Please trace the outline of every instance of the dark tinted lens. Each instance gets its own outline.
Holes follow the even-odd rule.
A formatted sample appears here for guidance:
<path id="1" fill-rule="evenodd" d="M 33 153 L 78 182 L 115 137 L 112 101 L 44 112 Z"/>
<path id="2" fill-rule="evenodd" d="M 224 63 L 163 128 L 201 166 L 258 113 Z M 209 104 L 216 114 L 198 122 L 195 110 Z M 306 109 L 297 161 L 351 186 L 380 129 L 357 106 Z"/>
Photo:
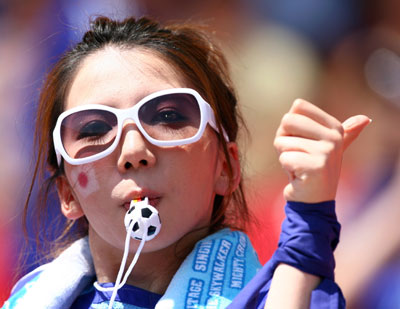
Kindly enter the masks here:
<path id="1" fill-rule="evenodd" d="M 168 95 L 161 96 L 149 101 L 139 109 L 139 119 L 145 131 L 153 138 L 159 140 L 178 140 L 192 137 L 198 132 L 201 118 L 199 105 L 195 97 L 189 94 L 170 94 Z"/>
<path id="2" fill-rule="evenodd" d="M 62 121 L 61 128 L 61 138 L 64 148 L 69 156 L 73 158 L 82 158 L 91 156 L 106 150 L 112 144 L 115 139 L 117 131 L 117 119 L 115 115 L 109 111 L 97 110 L 86 110 L 71 114 Z"/>

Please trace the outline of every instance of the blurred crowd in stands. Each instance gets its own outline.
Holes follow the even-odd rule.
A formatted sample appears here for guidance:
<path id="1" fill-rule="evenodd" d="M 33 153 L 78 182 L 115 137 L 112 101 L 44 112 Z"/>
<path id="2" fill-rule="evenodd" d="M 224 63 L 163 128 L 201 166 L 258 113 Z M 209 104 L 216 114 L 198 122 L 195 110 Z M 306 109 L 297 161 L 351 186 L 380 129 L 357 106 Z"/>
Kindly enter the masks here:
<path id="1" fill-rule="evenodd" d="M 268 260 L 276 246 L 283 217 L 283 205 L 282 190 L 287 179 L 280 167 L 272 143 L 280 119 L 297 97 L 306 99 L 321 107 L 342 121 L 354 114 L 365 114 L 374 121 L 348 151 L 343 162 L 342 176 L 337 198 L 337 213 L 342 225 L 341 241 L 336 252 L 336 278 L 344 293 L 349 308 L 400 308 L 400 113 L 400 0 L 295 0 L 122 0 L 74 1 L 60 0 L 10 1 L 0 0 L 0 150 L 0 305 L 7 297 L 12 285 L 23 238 L 21 214 L 29 183 L 34 158 L 33 143 L 33 122 L 39 91 L 45 74 L 60 54 L 82 35 L 91 16 L 105 15 L 121 19 L 128 16 L 152 16 L 162 21 L 189 20 L 206 24 L 215 32 L 228 56 L 240 99 L 240 106 L 248 125 L 248 133 L 241 136 L 241 148 L 245 156 L 244 175 L 247 186 L 249 202 L 260 223 L 251 227 L 250 233 L 262 262 Z M 35 251 L 33 246 L 26 256 L 27 271 L 35 266 Z M 54 212 L 47 220 L 57 220 L 59 205 L 54 200 Z"/>

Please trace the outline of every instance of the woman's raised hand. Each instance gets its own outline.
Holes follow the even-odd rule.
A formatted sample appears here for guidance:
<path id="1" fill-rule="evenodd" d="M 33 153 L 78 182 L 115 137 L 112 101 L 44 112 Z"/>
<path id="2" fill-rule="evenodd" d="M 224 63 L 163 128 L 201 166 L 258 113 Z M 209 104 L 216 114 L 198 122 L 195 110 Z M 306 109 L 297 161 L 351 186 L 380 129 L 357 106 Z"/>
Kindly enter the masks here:
<path id="1" fill-rule="evenodd" d="M 279 161 L 289 177 L 289 183 L 284 190 L 285 200 L 309 203 L 316 203 L 335 199 L 340 173 L 343 152 L 357 137 L 361 132 L 371 121 L 368 117 L 361 115 L 351 117 L 343 123 L 314 105 L 304 100 L 296 99 L 289 112 L 284 115 L 275 137 L 274 145 L 279 154 Z"/>

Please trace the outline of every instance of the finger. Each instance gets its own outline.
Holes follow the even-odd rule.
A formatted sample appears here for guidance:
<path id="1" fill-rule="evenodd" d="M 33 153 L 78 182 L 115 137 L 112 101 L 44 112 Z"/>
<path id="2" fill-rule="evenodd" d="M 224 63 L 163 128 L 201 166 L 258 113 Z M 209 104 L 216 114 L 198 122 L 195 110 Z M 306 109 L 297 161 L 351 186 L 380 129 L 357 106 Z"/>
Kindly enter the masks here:
<path id="1" fill-rule="evenodd" d="M 293 104 L 289 112 L 290 113 L 295 113 L 303 115 L 308 117 L 321 124 L 322 125 L 332 129 L 342 130 L 342 126 L 340 121 L 335 118 L 315 105 L 305 100 L 301 99 L 296 99 Z"/>
<path id="2" fill-rule="evenodd" d="M 290 113 L 286 113 L 282 119 L 281 124 L 277 132 L 277 136 L 296 136 L 316 140 L 329 140 L 333 138 L 332 134 L 341 134 L 335 130 L 330 129 L 324 126 L 310 118 L 306 116 L 300 114 Z"/>
<path id="3" fill-rule="evenodd" d="M 296 176 L 301 176 L 302 172 L 306 170 L 311 171 L 322 165 L 316 161 L 319 159 L 304 152 L 294 151 L 282 152 L 279 157 L 279 161 L 284 170 L 285 170 L 289 173 L 296 173 Z"/>
<path id="4" fill-rule="evenodd" d="M 344 149 L 345 149 L 356 139 L 366 126 L 370 124 L 371 123 L 371 119 L 364 115 L 358 115 L 349 118 L 342 124 L 344 131 Z"/>
<path id="5" fill-rule="evenodd" d="M 274 141 L 274 146 L 279 154 L 283 152 L 290 151 L 295 151 L 309 153 L 309 154 L 317 152 L 322 152 L 324 144 L 319 141 L 299 137 L 295 136 L 277 136 Z"/>

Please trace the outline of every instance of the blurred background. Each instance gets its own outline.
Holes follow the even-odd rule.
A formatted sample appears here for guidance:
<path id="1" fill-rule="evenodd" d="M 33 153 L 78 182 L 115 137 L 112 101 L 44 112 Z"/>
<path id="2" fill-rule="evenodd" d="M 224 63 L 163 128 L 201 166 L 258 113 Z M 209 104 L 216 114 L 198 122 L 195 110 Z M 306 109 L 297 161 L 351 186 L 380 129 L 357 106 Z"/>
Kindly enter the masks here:
<path id="1" fill-rule="evenodd" d="M 120 19 L 129 16 L 151 16 L 163 21 L 193 20 L 203 22 L 211 27 L 219 39 L 231 64 L 232 75 L 240 98 L 240 108 L 245 117 L 250 134 L 241 137 L 244 174 L 250 206 L 261 222 L 251 227 L 250 234 L 263 264 L 276 249 L 283 213 L 282 190 L 287 180 L 279 165 L 272 142 L 281 118 L 295 98 L 302 97 L 321 107 L 342 121 L 355 114 L 366 114 L 374 121 L 347 151 L 343 164 L 342 176 L 337 199 L 337 213 L 342 225 L 341 241 L 336 252 L 336 278 L 347 300 L 348 308 L 400 308 L 400 144 L 400 1 L 394 0 L 295 0 L 122 0 L 74 1 L 60 0 L 12 1 L 0 0 L 0 150 L 0 305 L 7 298 L 12 287 L 23 240 L 21 221 L 22 208 L 27 194 L 35 155 L 33 149 L 33 129 L 38 96 L 45 74 L 63 51 L 79 40 L 88 26 L 88 18 L 104 15 Z M 35 251 L 33 246 L 24 256 L 27 260 L 27 271 L 35 266 Z M 54 198 L 54 219 L 59 215 L 59 206 Z"/>

